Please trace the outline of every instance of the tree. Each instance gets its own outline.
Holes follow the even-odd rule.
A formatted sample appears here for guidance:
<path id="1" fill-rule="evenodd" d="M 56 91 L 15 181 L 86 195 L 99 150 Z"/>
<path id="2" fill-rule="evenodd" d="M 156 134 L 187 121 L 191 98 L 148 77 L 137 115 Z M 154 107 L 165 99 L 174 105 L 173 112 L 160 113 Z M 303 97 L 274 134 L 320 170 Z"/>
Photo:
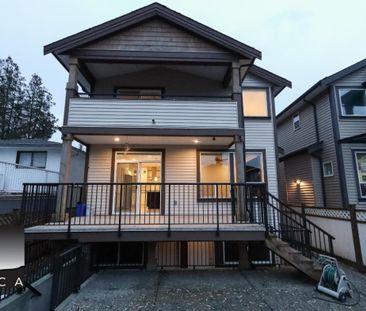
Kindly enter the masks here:
<path id="1" fill-rule="evenodd" d="M 21 75 L 18 65 L 9 57 L 5 60 L 0 60 L 0 139 L 13 138 L 19 138 L 20 134 L 18 130 L 22 116 L 22 106 L 24 95 L 25 80 Z"/>
<path id="2" fill-rule="evenodd" d="M 23 107 L 23 125 L 20 131 L 22 137 L 30 139 L 33 138 L 50 138 L 56 130 L 55 126 L 56 120 L 55 116 L 50 112 L 50 108 L 55 104 L 52 101 L 52 96 L 48 90 L 43 86 L 42 79 L 37 74 L 33 74 L 31 79 L 25 91 L 25 95 Z"/>
<path id="3" fill-rule="evenodd" d="M 48 90 L 43 86 L 42 80 L 38 75 L 34 74 L 27 86 L 24 78 L 21 74 L 18 65 L 9 57 L 4 60 L 0 60 L 0 139 L 33 138 L 49 139 L 56 130 L 55 124 L 57 120 L 54 115 L 50 112 L 50 108 L 55 104 L 52 101 L 52 96 Z"/>

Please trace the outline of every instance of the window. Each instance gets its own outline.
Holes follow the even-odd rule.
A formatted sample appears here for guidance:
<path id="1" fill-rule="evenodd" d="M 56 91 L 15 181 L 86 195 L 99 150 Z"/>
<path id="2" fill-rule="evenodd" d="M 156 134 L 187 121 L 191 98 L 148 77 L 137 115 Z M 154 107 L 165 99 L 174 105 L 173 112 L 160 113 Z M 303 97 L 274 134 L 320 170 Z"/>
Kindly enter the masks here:
<path id="1" fill-rule="evenodd" d="M 145 89 L 125 88 L 119 88 L 116 90 L 117 98 L 124 99 L 136 100 L 141 99 L 147 100 L 150 99 L 161 99 L 162 97 L 162 89 Z"/>
<path id="2" fill-rule="evenodd" d="M 349 89 L 343 88 L 339 90 L 339 94 L 341 106 L 341 112 L 343 116 L 366 116 L 366 89 Z"/>
<path id="3" fill-rule="evenodd" d="M 16 163 L 22 165 L 26 166 L 30 166 L 40 168 L 46 168 L 46 166 L 47 152 L 29 151 L 18 151 L 17 154 L 17 158 Z M 20 167 L 18 166 L 18 168 L 22 168 Z"/>
<path id="4" fill-rule="evenodd" d="M 244 116 L 247 117 L 269 117 L 268 106 L 267 90 L 265 89 L 246 89 L 242 91 L 243 101 L 243 108 Z"/>
<path id="5" fill-rule="evenodd" d="M 246 182 L 251 183 L 263 183 L 264 181 L 264 174 L 263 157 L 263 153 L 261 152 L 253 152 L 247 151 L 246 154 Z"/>
<path id="6" fill-rule="evenodd" d="M 324 162 L 323 165 L 323 176 L 326 177 L 330 177 L 334 175 L 333 170 L 333 166 L 332 162 Z"/>
<path id="7" fill-rule="evenodd" d="M 230 183 L 230 157 L 228 152 L 201 152 L 200 157 L 200 183 Z M 230 198 L 230 190 L 228 186 L 220 185 L 217 187 L 214 185 L 202 185 L 200 188 L 200 198 L 216 198 L 217 195 L 220 198 Z"/>
<path id="8" fill-rule="evenodd" d="M 362 198 L 366 198 L 366 151 L 362 152 L 355 152 L 356 168 L 357 172 L 358 184 L 360 196 Z"/>
<path id="9" fill-rule="evenodd" d="M 297 113 L 293 115 L 293 126 L 294 130 L 296 130 L 300 128 L 300 117 L 299 113 Z"/>

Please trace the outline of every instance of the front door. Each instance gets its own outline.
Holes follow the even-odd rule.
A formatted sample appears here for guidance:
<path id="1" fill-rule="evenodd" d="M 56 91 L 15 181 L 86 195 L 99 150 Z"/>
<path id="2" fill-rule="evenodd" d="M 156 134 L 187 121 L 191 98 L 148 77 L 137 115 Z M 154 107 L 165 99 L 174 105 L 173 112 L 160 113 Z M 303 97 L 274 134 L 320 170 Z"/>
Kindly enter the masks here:
<path id="1" fill-rule="evenodd" d="M 160 184 L 161 180 L 161 153 L 153 152 L 155 153 L 128 152 L 130 153 L 116 152 L 115 177 L 115 182 L 119 184 L 115 187 L 114 210 L 117 214 L 120 210 L 123 212 L 138 214 L 145 213 L 160 213 L 161 201 L 161 188 Z"/>

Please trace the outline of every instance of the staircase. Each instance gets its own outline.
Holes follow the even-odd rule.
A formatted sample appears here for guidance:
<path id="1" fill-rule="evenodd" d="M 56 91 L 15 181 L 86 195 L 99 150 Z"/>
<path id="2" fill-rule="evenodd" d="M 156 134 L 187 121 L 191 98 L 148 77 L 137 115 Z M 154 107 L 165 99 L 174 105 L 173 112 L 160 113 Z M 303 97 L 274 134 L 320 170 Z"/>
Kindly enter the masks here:
<path id="1" fill-rule="evenodd" d="M 305 214 L 300 213 L 288 206 L 272 195 L 268 192 L 263 196 L 264 204 L 267 208 L 263 209 L 265 214 L 263 218 L 266 228 L 266 238 L 265 243 L 268 248 L 288 263 L 314 280 L 318 281 L 321 274 L 321 267 L 317 264 L 316 260 L 319 254 L 325 254 L 330 256 L 334 256 L 333 247 L 333 243 L 334 237 L 324 230 L 306 218 Z"/>

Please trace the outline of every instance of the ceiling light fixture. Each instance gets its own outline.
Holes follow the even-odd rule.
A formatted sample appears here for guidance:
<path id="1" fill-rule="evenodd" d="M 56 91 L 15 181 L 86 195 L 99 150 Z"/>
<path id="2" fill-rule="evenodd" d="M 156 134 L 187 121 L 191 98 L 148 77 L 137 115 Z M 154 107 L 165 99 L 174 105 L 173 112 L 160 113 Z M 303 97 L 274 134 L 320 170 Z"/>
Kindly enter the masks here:
<path id="1" fill-rule="evenodd" d="M 120 138 L 119 137 L 115 137 L 114 140 L 115 142 L 119 142 L 120 140 Z"/>
<path id="2" fill-rule="evenodd" d="M 197 144 L 201 142 L 197 139 L 195 139 L 194 138 L 193 143 Z"/>

